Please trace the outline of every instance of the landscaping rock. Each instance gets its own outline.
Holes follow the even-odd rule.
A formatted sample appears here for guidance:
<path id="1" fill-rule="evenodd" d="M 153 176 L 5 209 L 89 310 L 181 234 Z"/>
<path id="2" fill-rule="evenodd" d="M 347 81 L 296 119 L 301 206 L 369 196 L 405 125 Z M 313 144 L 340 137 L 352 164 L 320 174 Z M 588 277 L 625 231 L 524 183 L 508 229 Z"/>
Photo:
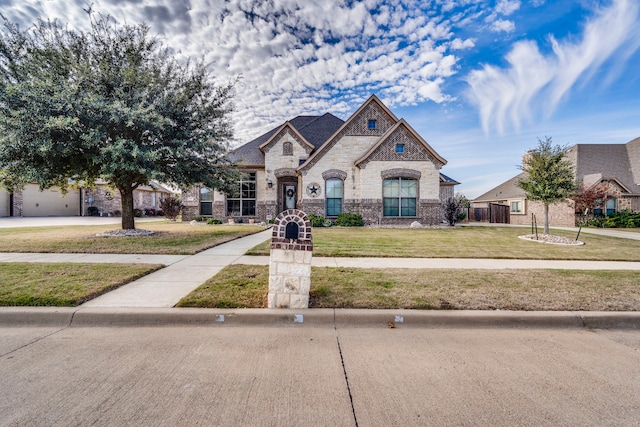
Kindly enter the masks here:
<path id="1" fill-rule="evenodd" d="M 156 233 L 153 231 L 137 229 L 128 229 L 126 230 L 120 229 L 116 230 L 112 230 L 101 233 L 97 233 L 96 236 L 101 237 L 131 237 L 148 236 Z"/>
<path id="2" fill-rule="evenodd" d="M 423 228 L 423 226 L 420 222 L 416 221 L 415 221 L 411 223 L 410 228 L 414 229 L 415 228 Z"/>
<path id="3" fill-rule="evenodd" d="M 553 244 L 558 245 L 564 245 L 577 246 L 584 245 L 584 242 L 562 236 L 553 235 L 547 234 L 530 234 L 526 235 L 519 236 L 517 237 L 524 240 L 528 240 L 541 243 Z"/>

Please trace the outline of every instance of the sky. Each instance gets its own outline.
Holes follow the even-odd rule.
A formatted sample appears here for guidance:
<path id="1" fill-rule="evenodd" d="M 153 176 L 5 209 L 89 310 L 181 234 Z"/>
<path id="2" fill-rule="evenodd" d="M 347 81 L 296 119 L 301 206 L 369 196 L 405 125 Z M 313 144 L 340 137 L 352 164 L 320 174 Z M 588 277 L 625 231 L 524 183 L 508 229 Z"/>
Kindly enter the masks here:
<path id="1" fill-rule="evenodd" d="M 180 60 L 203 59 L 210 64 L 212 74 L 220 84 L 236 80 L 234 103 L 235 145 L 240 145 L 298 115 L 319 115 L 329 112 L 345 120 L 370 96 L 375 93 L 399 118 L 404 118 L 448 162 L 441 171 L 461 183 L 455 190 L 472 199 L 519 173 L 522 155 L 548 136 L 558 145 L 569 146 L 579 143 L 625 143 L 640 136 L 640 2 L 633 0 L 167 0 L 0 0 L 0 13 L 25 29 L 39 18 L 57 19 L 80 31 L 88 29 L 88 11 L 111 15 L 121 24 L 147 23 Z"/>

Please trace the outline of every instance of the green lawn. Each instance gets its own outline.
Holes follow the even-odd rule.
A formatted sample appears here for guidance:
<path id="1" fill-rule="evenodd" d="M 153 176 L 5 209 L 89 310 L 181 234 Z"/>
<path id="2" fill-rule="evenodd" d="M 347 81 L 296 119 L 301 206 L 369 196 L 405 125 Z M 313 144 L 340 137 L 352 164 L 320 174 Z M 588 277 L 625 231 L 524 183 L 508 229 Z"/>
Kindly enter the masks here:
<path id="1" fill-rule="evenodd" d="M 156 270 L 162 267 L 161 265 L 135 264 L 92 264 L 70 263 L 0 263 L 0 306 L 76 306 Z"/>
<path id="2" fill-rule="evenodd" d="M 637 272 L 631 271 L 508 270 L 454 270 L 322 268 L 312 268 L 310 298 L 310 308 L 423 309 L 490 310 L 494 309 L 513 310 L 592 310 L 617 311 L 640 310 L 640 283 Z M 230 265 L 182 300 L 177 306 L 184 307 L 238 308 L 266 308 L 268 288 L 268 266 Z"/>
<path id="3" fill-rule="evenodd" d="M 57 253 L 127 253 L 150 254 L 193 254 L 233 239 L 261 231 L 262 227 L 245 225 L 220 225 L 214 226 L 204 225 L 192 226 L 187 223 L 166 222 L 152 222 L 139 224 L 138 228 L 155 231 L 155 235 L 136 237 L 97 237 L 96 234 L 119 228 L 117 225 L 87 226 L 41 227 L 0 229 L 0 252 L 34 252 Z"/>
<path id="4" fill-rule="evenodd" d="M 595 260 L 640 261 L 640 241 L 624 239 L 584 233 L 580 234 L 580 241 L 584 242 L 585 246 L 563 246 L 544 244 L 518 239 L 517 236 L 531 233 L 529 228 L 503 227 L 472 227 L 404 229 L 350 228 L 313 228 L 314 256 L 365 257 L 399 257 L 530 259 Z M 268 241 L 252 249 L 248 254 L 255 255 L 269 255 Z M 552 233 L 575 239 L 577 233 L 552 229 Z"/>

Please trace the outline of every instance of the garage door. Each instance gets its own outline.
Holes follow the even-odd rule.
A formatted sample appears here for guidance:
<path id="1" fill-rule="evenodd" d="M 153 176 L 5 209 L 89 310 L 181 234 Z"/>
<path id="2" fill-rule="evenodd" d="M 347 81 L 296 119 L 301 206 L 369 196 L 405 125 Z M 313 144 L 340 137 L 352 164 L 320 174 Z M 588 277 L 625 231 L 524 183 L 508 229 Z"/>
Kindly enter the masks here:
<path id="1" fill-rule="evenodd" d="M 0 190 L 0 217 L 9 216 L 10 210 L 10 197 L 9 193 L 5 190 Z"/>
<path id="2" fill-rule="evenodd" d="M 40 191 L 37 185 L 30 184 L 26 186 L 23 192 L 23 216 L 78 216 L 80 213 L 80 189 L 69 189 L 66 195 L 63 198 L 60 189 L 56 187 L 42 191 Z"/>

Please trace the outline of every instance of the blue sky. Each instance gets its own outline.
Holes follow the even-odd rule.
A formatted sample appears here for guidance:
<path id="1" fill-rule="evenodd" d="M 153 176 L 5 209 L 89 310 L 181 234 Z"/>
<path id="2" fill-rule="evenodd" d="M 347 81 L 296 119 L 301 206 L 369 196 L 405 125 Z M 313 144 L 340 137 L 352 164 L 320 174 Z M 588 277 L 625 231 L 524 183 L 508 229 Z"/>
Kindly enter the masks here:
<path id="1" fill-rule="evenodd" d="M 381 98 L 397 116 L 405 118 L 448 162 L 442 172 L 463 183 L 456 189 L 472 199 L 517 174 L 522 154 L 537 145 L 537 139 L 551 136 L 555 144 L 568 145 L 579 143 L 623 143 L 640 136 L 640 3 L 636 0 L 435 0 L 431 1 L 403 0 L 317 0 L 0 0 L 0 12 L 9 19 L 26 27 L 38 17 L 57 18 L 74 28 L 87 29 L 87 7 L 128 23 L 146 22 L 180 58 L 206 58 L 220 83 L 241 77 L 236 89 L 234 120 L 238 145 L 297 115 L 330 112 L 345 119 L 372 93 Z"/>

